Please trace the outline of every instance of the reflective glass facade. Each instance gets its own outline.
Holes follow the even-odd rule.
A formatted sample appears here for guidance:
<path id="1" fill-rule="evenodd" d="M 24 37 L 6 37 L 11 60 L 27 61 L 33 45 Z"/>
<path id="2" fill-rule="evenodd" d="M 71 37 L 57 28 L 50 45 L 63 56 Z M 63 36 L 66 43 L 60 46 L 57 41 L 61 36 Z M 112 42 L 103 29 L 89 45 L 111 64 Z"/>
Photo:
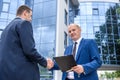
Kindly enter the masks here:
<path id="1" fill-rule="evenodd" d="M 75 5 L 73 4 L 72 0 L 69 0 L 69 15 L 68 16 L 69 16 L 69 20 L 68 20 L 69 24 L 76 22 L 76 20 L 75 19 L 76 19 L 76 17 L 79 17 L 80 15 L 79 15 L 79 8 L 78 7 L 79 7 L 79 5 Z M 72 41 L 70 37 L 68 37 L 68 43 L 69 45 L 72 45 Z M 75 19 L 74 19 L 75 18 Z M 79 23 L 78 24 L 79 24 Z"/>
<path id="2" fill-rule="evenodd" d="M 119 44 L 120 38 L 120 20 L 119 16 L 120 14 L 118 13 L 120 5 L 117 3 L 98 2 L 81 2 L 79 5 L 79 7 L 78 16 L 77 16 L 74 18 L 75 22 L 76 23 L 80 25 L 82 29 L 82 37 L 84 38 L 95 39 L 97 43 L 98 44 L 99 50 L 103 64 L 109 64 L 116 65 L 120 65 L 120 42 Z"/>
<path id="3" fill-rule="evenodd" d="M 56 31 L 55 33 L 56 29 L 56 7 L 57 9 L 56 4 L 56 0 L 34 0 L 33 13 L 33 17 L 32 22 L 33 24 L 34 34 L 36 45 L 36 46 L 38 50 L 41 54 L 42 55 L 46 57 L 50 57 L 52 58 L 54 56 L 55 52 L 55 37 Z M 41 80 L 47 80 L 45 79 L 51 80 L 53 77 L 52 73 L 48 71 L 44 68 L 39 70 L 42 70 L 40 71 L 42 75 L 41 76 Z"/>
<path id="4" fill-rule="evenodd" d="M 0 37 L 3 30 L 10 21 L 14 18 L 15 18 L 16 14 L 16 10 L 18 7 L 19 6 L 25 3 L 25 0 L 0 0 Z"/>

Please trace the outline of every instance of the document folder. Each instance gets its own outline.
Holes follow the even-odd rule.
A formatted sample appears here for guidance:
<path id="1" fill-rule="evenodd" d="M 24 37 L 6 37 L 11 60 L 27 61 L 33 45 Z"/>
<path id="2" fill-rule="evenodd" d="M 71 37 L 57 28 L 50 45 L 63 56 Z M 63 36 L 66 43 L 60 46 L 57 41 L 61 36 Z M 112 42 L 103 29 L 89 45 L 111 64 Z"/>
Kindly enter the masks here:
<path id="1" fill-rule="evenodd" d="M 71 68 L 77 65 L 74 59 L 73 55 L 69 55 L 65 56 L 53 57 L 53 58 L 56 62 L 60 69 L 64 72 L 66 71 L 67 72 L 71 71 Z"/>

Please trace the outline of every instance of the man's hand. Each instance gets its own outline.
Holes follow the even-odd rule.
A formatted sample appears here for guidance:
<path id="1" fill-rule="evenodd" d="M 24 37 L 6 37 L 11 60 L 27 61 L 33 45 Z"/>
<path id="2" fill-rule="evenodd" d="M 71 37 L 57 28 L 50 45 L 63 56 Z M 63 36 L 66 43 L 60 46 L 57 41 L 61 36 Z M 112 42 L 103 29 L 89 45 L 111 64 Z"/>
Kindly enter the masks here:
<path id="1" fill-rule="evenodd" d="M 80 74 L 84 72 L 84 69 L 82 65 L 79 65 L 72 67 L 72 70 L 77 73 Z"/>
<path id="2" fill-rule="evenodd" d="M 47 68 L 50 69 L 54 66 L 54 62 L 51 60 L 53 59 L 47 58 Z"/>

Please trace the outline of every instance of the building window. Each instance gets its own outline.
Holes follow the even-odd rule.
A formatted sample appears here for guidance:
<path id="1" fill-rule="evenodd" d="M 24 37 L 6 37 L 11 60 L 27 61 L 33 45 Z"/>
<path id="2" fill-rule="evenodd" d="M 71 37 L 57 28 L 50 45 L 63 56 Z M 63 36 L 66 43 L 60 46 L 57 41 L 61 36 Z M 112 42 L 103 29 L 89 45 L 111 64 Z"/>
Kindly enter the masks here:
<path id="1" fill-rule="evenodd" d="M 94 26 L 93 30 L 94 32 L 95 33 L 100 31 L 100 30 L 99 26 Z"/>
<path id="2" fill-rule="evenodd" d="M 68 14 L 66 10 L 65 9 L 64 16 L 65 16 L 64 18 L 64 22 L 67 26 L 67 18 Z"/>
<path id="3" fill-rule="evenodd" d="M 64 48 L 68 47 L 67 46 L 67 34 L 68 33 L 64 32 Z"/>
<path id="4" fill-rule="evenodd" d="M 93 15 L 99 15 L 99 13 L 98 8 L 93 8 L 92 12 L 93 10 Z"/>
<path id="5" fill-rule="evenodd" d="M 3 2 L 10 2 L 12 0 L 3 0 Z"/>
<path id="6" fill-rule="evenodd" d="M 65 1 L 67 5 L 67 0 L 65 0 Z"/>
<path id="7" fill-rule="evenodd" d="M 119 33 L 118 33 L 120 37 L 120 27 L 118 27 L 118 29 Z"/>
<path id="8" fill-rule="evenodd" d="M 80 15 L 80 11 L 81 10 L 77 9 L 75 11 L 75 16 L 76 16 Z"/>
<path id="9" fill-rule="evenodd" d="M 0 39 L 1 41 L 1 36 L 3 29 L 0 29 Z"/>
<path id="10" fill-rule="evenodd" d="M 2 7 L 3 7 L 2 4 L 3 4 L 2 0 L 0 0 L 0 13 L 1 15 Z"/>
<path id="11" fill-rule="evenodd" d="M 3 3 L 3 7 L 2 11 L 4 12 L 8 12 L 9 8 L 9 4 L 7 3 Z"/>

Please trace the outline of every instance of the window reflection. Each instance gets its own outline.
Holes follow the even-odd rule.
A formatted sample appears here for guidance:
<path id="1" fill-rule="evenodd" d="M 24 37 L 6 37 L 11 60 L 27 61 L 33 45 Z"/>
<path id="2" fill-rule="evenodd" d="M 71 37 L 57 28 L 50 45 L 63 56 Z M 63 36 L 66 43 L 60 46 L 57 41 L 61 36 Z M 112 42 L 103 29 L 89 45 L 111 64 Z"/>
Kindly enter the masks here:
<path id="1" fill-rule="evenodd" d="M 67 19 L 68 14 L 66 10 L 64 10 L 64 22 L 67 26 L 67 21 L 68 17 Z"/>
<path id="2" fill-rule="evenodd" d="M 56 15 L 55 13 L 56 9 L 55 4 L 56 4 L 54 0 L 49 1 L 45 2 L 43 4 L 43 9 L 44 7 L 43 12 L 43 17 L 46 17 Z M 49 12 L 48 13 L 48 11 L 49 11 Z"/>
<path id="3" fill-rule="evenodd" d="M 6 19 L 7 19 L 8 15 L 8 13 L 1 12 L 1 18 Z"/>
<path id="4" fill-rule="evenodd" d="M 15 15 L 16 13 L 16 12 L 18 5 L 17 6 L 18 2 L 12 0 L 10 4 L 9 10 L 10 8 L 9 13 L 10 13 Z M 21 1 L 22 1 L 23 0 L 21 0 Z M 16 4 L 16 5 L 15 6 L 15 4 Z"/>
<path id="5" fill-rule="evenodd" d="M 93 15 L 99 15 L 99 13 L 98 8 L 93 8 Z"/>
<path id="6" fill-rule="evenodd" d="M 67 34 L 68 33 L 64 32 L 64 48 L 68 47 L 67 46 Z"/>
<path id="7" fill-rule="evenodd" d="M 3 3 L 3 7 L 2 11 L 8 12 L 9 6 L 9 4 L 7 3 Z"/>
<path id="8" fill-rule="evenodd" d="M 1 36 L 3 29 L 0 29 L 0 39 L 1 41 Z"/>
<path id="9" fill-rule="evenodd" d="M 10 2 L 10 0 L 3 0 L 3 2 Z"/>
<path id="10" fill-rule="evenodd" d="M 118 41 L 119 41 L 120 34 L 120 30 L 119 30 L 120 28 L 118 24 L 120 24 L 120 21 L 117 15 L 119 15 L 116 12 L 117 8 L 119 8 L 120 7 L 119 4 L 111 3 L 93 2 L 83 3 L 85 2 L 79 4 L 81 5 L 79 7 L 80 11 L 80 15 L 77 15 L 75 19 L 75 23 L 79 24 L 80 26 L 81 24 L 82 32 L 82 36 L 85 38 L 90 38 L 95 39 L 98 45 L 102 61 L 103 61 L 103 64 L 120 64 L 120 53 L 119 55 L 120 50 L 118 49 L 120 45 Z M 92 10 L 92 15 L 91 13 Z"/>

